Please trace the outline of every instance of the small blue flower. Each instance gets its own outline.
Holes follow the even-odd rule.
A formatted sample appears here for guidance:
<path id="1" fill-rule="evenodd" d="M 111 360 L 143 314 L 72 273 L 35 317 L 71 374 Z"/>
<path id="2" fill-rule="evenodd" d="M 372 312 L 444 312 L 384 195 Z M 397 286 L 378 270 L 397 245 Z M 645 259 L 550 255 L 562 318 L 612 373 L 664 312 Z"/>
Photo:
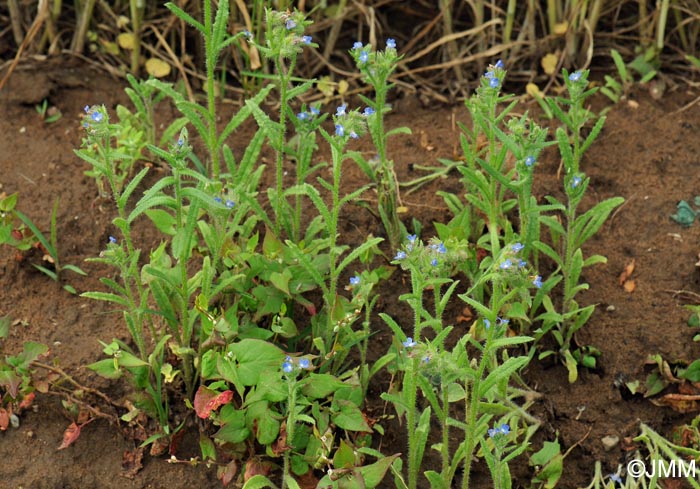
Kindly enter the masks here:
<path id="1" fill-rule="evenodd" d="M 309 109 L 312 115 L 317 116 L 320 114 L 320 111 L 318 107 L 313 106 Z"/>
<path id="2" fill-rule="evenodd" d="M 519 268 L 523 268 L 527 265 L 527 261 L 520 259 L 518 262 L 518 266 Z"/>
<path id="3" fill-rule="evenodd" d="M 235 202 L 227 199 L 225 202 L 225 206 L 229 209 L 231 209 L 235 206 Z"/>
<path id="4" fill-rule="evenodd" d="M 349 137 L 353 139 L 359 139 L 359 135 L 354 131 L 352 131 L 349 133 Z"/>
<path id="5" fill-rule="evenodd" d="M 417 237 L 417 235 L 413 234 L 407 236 L 407 240 L 411 243 L 414 243 L 416 241 Z"/>
<path id="6" fill-rule="evenodd" d="M 524 244 L 523 246 L 520 242 L 516 242 L 511 248 L 514 253 L 517 253 L 523 249 L 524 249 Z"/>
<path id="7" fill-rule="evenodd" d="M 252 34 L 249 30 L 244 30 L 243 32 L 243 36 L 248 39 L 252 39 L 253 35 Z"/>
<path id="8" fill-rule="evenodd" d="M 305 121 L 310 119 L 310 115 L 306 112 L 301 112 L 296 115 L 297 119 L 302 120 L 300 121 Z"/>
<path id="9" fill-rule="evenodd" d="M 502 424 L 499 429 L 499 430 L 501 434 L 506 435 L 510 433 L 510 426 L 507 424 Z"/>
<path id="10" fill-rule="evenodd" d="M 363 112 L 364 116 L 368 117 L 369 116 L 374 114 L 375 112 L 375 110 L 373 108 L 369 107 L 365 107 L 364 111 Z"/>
<path id="11" fill-rule="evenodd" d="M 88 105 L 87 104 L 84 108 L 85 113 L 88 113 L 90 109 L 90 106 Z"/>
<path id="12" fill-rule="evenodd" d="M 489 81 L 489 86 L 494 89 L 499 87 L 500 82 L 498 78 L 492 77 Z"/>
<path id="13" fill-rule="evenodd" d="M 490 328 L 491 324 L 489 320 L 485 318 L 484 317 L 483 321 L 485 329 L 488 330 Z"/>
<path id="14" fill-rule="evenodd" d="M 284 372 L 290 374 L 293 370 L 293 364 L 290 357 L 287 357 L 287 360 L 282 364 L 282 368 Z"/>
<path id="15" fill-rule="evenodd" d="M 117 242 L 117 239 L 113 236 L 109 236 L 109 243 L 114 244 L 118 243 Z"/>
<path id="16" fill-rule="evenodd" d="M 184 139 L 181 137 L 180 137 L 177 142 L 177 146 L 180 147 L 182 147 L 184 144 Z"/>
<path id="17" fill-rule="evenodd" d="M 407 338 L 402 344 L 404 348 L 412 348 L 416 346 L 417 344 L 417 342 L 413 341 L 412 337 L 407 337 Z"/>
<path id="18" fill-rule="evenodd" d="M 536 275 L 532 282 L 533 285 L 538 289 L 542 287 L 542 279 L 540 275 Z"/>
<path id="19" fill-rule="evenodd" d="M 369 60 L 368 59 L 369 56 L 367 51 L 361 51 L 361 52 L 358 59 L 361 63 L 365 63 Z"/>
<path id="20" fill-rule="evenodd" d="M 307 35 L 303 35 L 301 39 L 302 43 L 307 45 L 311 44 L 312 40 L 312 36 Z"/>
<path id="21" fill-rule="evenodd" d="M 287 19 L 285 26 L 287 30 L 290 30 L 295 28 L 297 24 L 296 23 L 293 19 Z"/>
<path id="22" fill-rule="evenodd" d="M 439 263 L 437 258 L 433 258 L 431 261 L 431 265 L 434 267 L 436 267 L 438 264 Z"/>
<path id="23" fill-rule="evenodd" d="M 493 438 L 497 436 L 501 432 L 496 428 L 492 428 L 488 429 L 488 436 L 491 438 Z"/>
<path id="24" fill-rule="evenodd" d="M 336 136 L 343 137 L 345 133 L 345 131 L 344 127 L 340 124 L 336 124 L 335 127 L 335 132 Z"/>
<path id="25" fill-rule="evenodd" d="M 336 117 L 341 117 L 346 115 L 346 112 L 347 104 L 345 103 L 337 107 L 336 113 Z"/>
<path id="26" fill-rule="evenodd" d="M 512 265 L 512 261 L 510 259 L 506 259 L 505 261 L 500 264 L 500 269 L 505 270 L 509 269 Z"/>
<path id="27" fill-rule="evenodd" d="M 504 68 L 504 64 L 501 59 L 498 59 L 494 66 L 495 68 L 502 69 Z"/>
<path id="28" fill-rule="evenodd" d="M 610 480 L 614 482 L 622 484 L 623 482 L 621 478 L 618 474 L 610 474 L 609 477 Z"/>
<path id="29" fill-rule="evenodd" d="M 528 167 L 532 167 L 534 164 L 536 160 L 535 159 L 533 156 L 528 156 L 525 160 L 525 165 Z"/>
<path id="30" fill-rule="evenodd" d="M 427 355 L 422 358 L 422 362 L 426 364 L 430 362 L 431 358 L 429 355 Z"/>
<path id="31" fill-rule="evenodd" d="M 300 358 L 299 361 L 299 367 L 302 369 L 308 369 L 310 365 L 310 363 L 308 359 L 306 358 Z"/>
<path id="32" fill-rule="evenodd" d="M 104 116 L 102 113 L 96 110 L 96 111 L 93 112 L 91 116 L 93 120 L 94 121 L 98 123 L 102 121 Z"/>
<path id="33" fill-rule="evenodd" d="M 364 47 L 362 43 L 363 42 L 357 41 L 353 44 L 353 48 L 352 49 L 356 50 L 360 50 Z"/>
<path id="34" fill-rule="evenodd" d="M 396 43 L 394 39 L 392 38 L 388 38 L 386 42 L 386 47 L 389 49 L 396 49 Z"/>
<path id="35" fill-rule="evenodd" d="M 578 176 L 574 176 L 571 183 L 571 187 L 573 188 L 577 188 L 580 184 L 582 182 L 582 178 L 581 177 L 577 175 Z"/>
<path id="36" fill-rule="evenodd" d="M 509 321 L 508 319 L 504 319 L 500 317 L 497 317 L 496 320 L 497 325 L 501 326 L 502 325 L 506 325 L 510 322 Z"/>
<path id="37" fill-rule="evenodd" d="M 494 71 L 490 70 L 491 71 L 487 71 L 484 75 L 485 78 L 487 78 L 491 79 L 495 77 L 495 75 Z"/>
<path id="38" fill-rule="evenodd" d="M 582 76 L 582 72 L 581 71 L 577 71 L 575 72 L 570 74 L 569 76 L 569 80 L 572 82 L 576 82 L 580 80 Z"/>
<path id="39" fill-rule="evenodd" d="M 441 254 L 445 254 L 446 253 L 446 249 L 444 245 L 445 244 L 441 242 L 438 246 L 436 250 L 437 250 L 437 252 Z"/>
<path id="40" fill-rule="evenodd" d="M 402 260 L 406 258 L 407 256 L 405 252 L 403 251 L 398 251 L 394 258 L 394 260 Z"/>
<path id="41" fill-rule="evenodd" d="M 214 197 L 214 201 L 218 203 L 222 203 L 222 199 L 219 197 Z"/>
<path id="42" fill-rule="evenodd" d="M 352 277 L 351 277 L 349 281 L 350 285 L 354 286 L 360 284 L 361 279 L 360 276 L 356 275 Z"/>

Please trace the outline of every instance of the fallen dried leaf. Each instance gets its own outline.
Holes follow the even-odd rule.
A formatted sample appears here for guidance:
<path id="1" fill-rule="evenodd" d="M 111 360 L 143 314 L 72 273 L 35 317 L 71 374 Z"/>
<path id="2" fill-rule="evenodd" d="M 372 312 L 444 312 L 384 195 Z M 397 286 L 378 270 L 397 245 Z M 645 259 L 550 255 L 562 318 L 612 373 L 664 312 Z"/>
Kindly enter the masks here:
<path id="1" fill-rule="evenodd" d="M 634 271 L 635 267 L 635 260 L 633 257 L 626 265 L 619 277 L 619 284 L 622 285 L 627 281 Z"/>
<path id="2" fill-rule="evenodd" d="M 8 412 L 4 409 L 0 408 L 0 431 L 5 431 L 9 427 L 10 421 L 10 417 Z"/>
<path id="3" fill-rule="evenodd" d="M 57 450 L 61 450 L 66 448 L 73 444 L 77 440 L 80 435 L 81 431 L 81 427 L 74 422 L 69 425 L 69 426 L 65 431 L 63 436 L 63 440 L 61 444 Z"/>
<path id="4" fill-rule="evenodd" d="M 623 287 L 626 292 L 631 293 L 636 289 L 636 282 L 633 280 L 629 280 L 624 283 Z"/>
<path id="5" fill-rule="evenodd" d="M 217 475 L 218 479 L 221 480 L 223 487 L 227 486 L 235 477 L 238 471 L 238 465 L 236 460 L 234 459 L 224 467 L 219 467 L 217 470 L 218 474 Z"/>
<path id="6" fill-rule="evenodd" d="M 194 404 L 195 410 L 198 416 L 203 419 L 207 419 L 213 411 L 217 410 L 221 405 L 226 404 L 232 400 L 233 396 L 233 392 L 229 390 L 220 393 L 201 385 L 195 395 Z"/>
<path id="7" fill-rule="evenodd" d="M 129 479 L 133 479 L 143 467 L 142 460 L 143 460 L 144 448 L 137 448 L 132 451 L 128 450 L 124 451 L 122 461 L 123 476 Z"/>
<path id="8" fill-rule="evenodd" d="M 655 405 L 665 407 L 669 407 L 675 411 L 683 414 L 700 411 L 700 395 L 667 394 L 660 398 L 650 400 Z"/>

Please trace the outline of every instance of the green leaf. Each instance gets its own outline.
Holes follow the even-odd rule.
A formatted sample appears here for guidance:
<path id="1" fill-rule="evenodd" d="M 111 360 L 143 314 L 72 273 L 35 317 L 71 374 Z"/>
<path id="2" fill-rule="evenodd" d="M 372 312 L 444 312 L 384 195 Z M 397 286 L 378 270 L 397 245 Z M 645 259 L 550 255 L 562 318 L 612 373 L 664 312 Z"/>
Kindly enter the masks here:
<path id="1" fill-rule="evenodd" d="M 275 489 L 278 487 L 270 481 L 267 477 L 258 474 L 252 477 L 244 484 L 243 489 L 256 489 L 271 488 Z"/>
<path id="2" fill-rule="evenodd" d="M 169 212 L 162 209 L 150 209 L 145 211 L 145 213 L 151 220 L 157 228 L 160 231 L 164 234 L 171 236 L 175 235 L 176 229 L 176 218 Z"/>
<path id="3" fill-rule="evenodd" d="M 117 379 L 121 377 L 121 371 L 117 367 L 113 359 L 104 359 L 87 366 L 90 369 L 94 371 L 99 375 L 106 378 L 111 379 Z"/>
<path id="4" fill-rule="evenodd" d="M 236 378 L 230 379 L 221 372 L 227 380 L 231 381 L 238 380 L 245 386 L 252 386 L 257 384 L 260 377 L 261 372 L 270 369 L 280 369 L 286 355 L 283 351 L 276 346 L 263 340 L 249 338 L 230 345 L 229 350 L 232 354 L 233 358 L 233 367 L 237 374 Z"/>
<path id="5" fill-rule="evenodd" d="M 692 382 L 700 382 L 700 360 L 695 360 L 689 365 L 687 369 L 680 374 L 679 377 L 683 378 Z"/>
<path id="6" fill-rule="evenodd" d="M 389 468 L 400 455 L 401 454 L 395 454 L 390 456 L 382 458 L 373 464 L 356 469 L 361 473 L 364 480 L 364 487 L 371 489 L 376 487 L 380 484 Z"/>
<path id="7" fill-rule="evenodd" d="M 335 401 L 337 409 L 332 416 L 332 420 L 338 427 L 349 431 L 372 432 L 371 428 L 367 423 L 359 407 L 353 402 L 340 399 Z"/>
<path id="8" fill-rule="evenodd" d="M 302 381 L 301 391 L 307 398 L 318 399 L 325 398 L 327 397 L 341 387 L 345 387 L 345 384 L 334 376 L 329 374 L 318 374 L 312 373 Z"/>
<path id="9" fill-rule="evenodd" d="M 205 29 L 203 25 L 179 7 L 171 2 L 168 2 L 164 5 L 179 18 L 189 24 L 196 29 L 202 34 L 205 34 Z"/>
<path id="10" fill-rule="evenodd" d="M 575 383 L 578 377 L 577 363 L 569 349 L 563 351 L 564 361 L 565 359 L 565 365 L 568 371 L 568 379 L 569 383 Z"/>
<path id="11" fill-rule="evenodd" d="M 347 469 L 351 468 L 355 466 L 355 456 L 353 448 L 348 445 L 345 441 L 341 439 L 340 444 L 334 455 L 333 460 L 333 465 L 334 469 Z"/>
<path id="12" fill-rule="evenodd" d="M 511 357 L 488 374 L 479 387 L 479 397 L 482 398 L 486 396 L 488 392 L 493 386 L 502 381 L 509 378 L 515 372 L 526 365 L 529 361 L 529 357 Z"/>

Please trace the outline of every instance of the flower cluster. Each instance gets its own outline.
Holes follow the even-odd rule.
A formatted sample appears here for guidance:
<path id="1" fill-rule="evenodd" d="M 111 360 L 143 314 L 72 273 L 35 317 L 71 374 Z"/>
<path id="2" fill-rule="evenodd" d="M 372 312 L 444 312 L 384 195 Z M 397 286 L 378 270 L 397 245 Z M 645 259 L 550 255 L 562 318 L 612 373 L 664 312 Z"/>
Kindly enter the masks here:
<path id="1" fill-rule="evenodd" d="M 427 246 L 422 243 L 416 235 L 407 235 L 407 242 L 400 251 L 399 249 L 394 257 L 394 261 L 401 262 L 402 268 L 409 257 L 411 263 L 416 264 L 424 268 L 433 269 L 445 262 L 448 257 L 448 251 L 444 243 L 436 238 L 431 239 Z"/>
<path id="2" fill-rule="evenodd" d="M 356 41 L 349 52 L 354 59 L 358 68 L 364 75 L 368 77 L 372 85 L 381 85 L 385 84 L 396 63 L 400 59 L 396 47 L 396 41 L 392 38 L 386 39 L 386 48 L 382 51 L 373 51 L 370 44 L 364 45 L 362 42 Z M 376 84 L 371 80 L 378 82 Z"/>
<path id="3" fill-rule="evenodd" d="M 527 261 L 518 255 L 524 248 L 524 244 L 517 242 L 504 249 L 501 255 L 501 259 L 498 265 L 498 269 L 503 273 L 519 275 L 522 275 L 523 272 L 527 273 Z M 536 275 L 534 276 L 529 276 L 529 280 L 532 285 L 537 288 L 541 288 L 542 286 L 541 275 Z"/>
<path id="4" fill-rule="evenodd" d="M 83 117 L 83 127 L 87 130 L 90 135 L 95 135 L 103 129 L 106 129 L 106 126 L 109 121 L 108 115 L 106 109 L 103 105 L 96 105 L 90 106 L 86 105 L 84 108 L 85 115 Z"/>
<path id="5" fill-rule="evenodd" d="M 484 78 L 489 87 L 493 89 L 498 89 L 501 85 L 502 78 L 505 75 L 504 64 L 500 58 L 495 64 L 490 66 L 488 71 L 484 74 Z"/>
<path id="6" fill-rule="evenodd" d="M 504 435 L 508 435 L 510 432 L 510 426 L 507 424 L 501 424 L 501 425 L 497 427 L 491 428 L 488 430 L 488 436 L 491 438 L 496 438 Z"/>
<path id="7" fill-rule="evenodd" d="M 306 358 L 299 358 L 297 362 L 290 356 L 286 356 L 285 360 L 282 364 L 282 369 L 284 373 L 289 374 L 294 372 L 295 368 L 302 370 L 308 370 L 311 366 L 310 361 Z"/>
<path id="8" fill-rule="evenodd" d="M 345 141 L 349 139 L 357 139 L 367 132 L 367 128 L 366 117 L 374 113 L 374 110 L 367 106 L 362 113 L 359 109 L 348 111 L 346 102 L 337 107 L 336 112 L 333 117 L 335 129 L 334 134 Z"/>
<path id="9" fill-rule="evenodd" d="M 223 199 L 219 197 L 214 197 L 214 201 L 220 204 L 225 204 L 226 208 L 231 209 L 235 206 L 235 202 L 227 198 L 224 202 Z"/>
<path id="10" fill-rule="evenodd" d="M 304 14 L 296 10 L 293 12 L 281 12 L 268 9 L 266 12 L 266 17 L 267 25 L 272 27 L 266 36 L 266 46 L 256 46 L 264 55 L 270 59 L 277 57 L 290 58 L 301 52 L 304 46 L 316 46 L 311 36 L 304 34 L 305 28 L 312 23 L 306 20 Z M 243 36 L 250 42 L 254 42 L 252 34 L 245 30 Z"/>

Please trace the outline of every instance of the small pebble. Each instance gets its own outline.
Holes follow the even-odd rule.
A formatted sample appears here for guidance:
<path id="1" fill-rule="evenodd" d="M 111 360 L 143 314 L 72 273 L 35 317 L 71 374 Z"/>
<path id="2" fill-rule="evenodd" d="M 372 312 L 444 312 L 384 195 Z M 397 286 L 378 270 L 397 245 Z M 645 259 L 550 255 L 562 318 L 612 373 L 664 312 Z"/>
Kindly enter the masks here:
<path id="1" fill-rule="evenodd" d="M 602 438 L 601 441 L 606 452 L 610 451 L 611 450 L 617 446 L 619 442 L 619 437 L 615 435 L 609 435 Z"/>
<path id="2" fill-rule="evenodd" d="M 12 427 L 16 429 L 19 428 L 20 424 L 19 418 L 14 414 L 11 414 L 10 417 L 10 423 Z"/>
<path id="3" fill-rule="evenodd" d="M 606 307 L 606 311 L 609 312 L 614 312 L 616 309 L 614 305 L 609 305 Z"/>

